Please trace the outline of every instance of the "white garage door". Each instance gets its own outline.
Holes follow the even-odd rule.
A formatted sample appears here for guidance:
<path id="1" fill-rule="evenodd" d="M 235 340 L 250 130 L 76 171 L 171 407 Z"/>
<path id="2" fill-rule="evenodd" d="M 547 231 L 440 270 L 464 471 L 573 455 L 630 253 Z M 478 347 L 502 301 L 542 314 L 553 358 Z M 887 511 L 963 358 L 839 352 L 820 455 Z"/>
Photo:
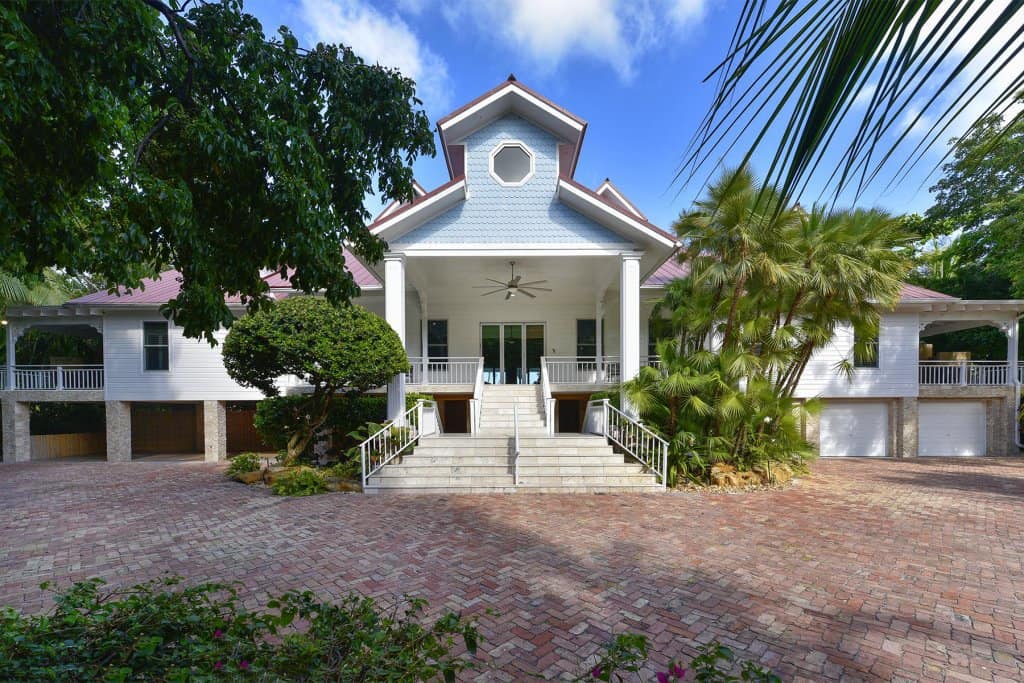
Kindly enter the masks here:
<path id="1" fill-rule="evenodd" d="M 919 405 L 919 456 L 980 456 L 986 454 L 986 416 L 985 403 L 981 401 L 937 401 L 927 402 L 921 401 Z"/>
<path id="2" fill-rule="evenodd" d="M 887 447 L 889 426 L 888 413 L 888 404 L 883 402 L 858 402 L 826 404 L 820 415 L 820 456 L 827 457 L 861 456 L 878 457 L 887 457 Z"/>

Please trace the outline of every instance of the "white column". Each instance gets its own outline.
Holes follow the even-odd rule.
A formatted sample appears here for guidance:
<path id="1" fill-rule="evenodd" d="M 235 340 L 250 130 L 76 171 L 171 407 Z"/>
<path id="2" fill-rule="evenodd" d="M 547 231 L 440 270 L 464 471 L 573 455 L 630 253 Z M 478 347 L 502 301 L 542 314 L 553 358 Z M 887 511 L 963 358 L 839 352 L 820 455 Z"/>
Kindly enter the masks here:
<path id="1" fill-rule="evenodd" d="M 1008 366 L 1007 383 L 1015 386 L 1018 382 L 1018 367 L 1019 327 L 1017 319 L 1013 318 L 1007 325 L 1005 329 L 1007 337 L 1007 360 Z"/>
<path id="2" fill-rule="evenodd" d="M 595 307 L 595 323 L 596 345 L 596 366 L 599 373 L 601 370 L 604 352 L 602 339 L 603 335 L 603 315 L 604 311 L 603 298 L 603 292 L 597 299 Z"/>
<path id="3" fill-rule="evenodd" d="M 421 311 L 420 331 L 421 343 L 421 383 L 425 385 L 428 381 L 427 376 L 428 356 L 429 352 L 428 341 L 428 303 L 426 293 L 420 293 Z"/>
<path id="4" fill-rule="evenodd" d="M 638 375 L 640 367 L 640 254 L 622 254 L 620 280 L 620 355 L 621 378 L 624 383 Z M 623 409 L 633 415 L 632 407 L 623 399 Z"/>
<path id="5" fill-rule="evenodd" d="M 405 257 L 400 254 L 386 254 L 384 260 L 385 319 L 396 332 L 404 349 L 406 342 L 406 330 Z M 398 418 L 405 412 L 405 377 L 403 373 L 394 377 L 387 387 L 387 417 L 390 421 Z"/>

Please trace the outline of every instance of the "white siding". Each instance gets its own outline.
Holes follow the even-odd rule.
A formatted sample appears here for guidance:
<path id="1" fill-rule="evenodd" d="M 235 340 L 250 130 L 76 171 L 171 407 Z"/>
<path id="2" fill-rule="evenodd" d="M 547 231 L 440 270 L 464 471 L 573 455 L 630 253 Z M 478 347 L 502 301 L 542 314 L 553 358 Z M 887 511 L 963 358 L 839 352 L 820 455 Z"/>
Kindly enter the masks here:
<path id="1" fill-rule="evenodd" d="M 129 313 L 109 312 L 104 316 L 103 346 L 105 373 L 105 391 L 107 400 L 144 401 L 253 400 L 263 397 L 259 391 L 242 387 L 229 378 L 223 365 L 220 345 L 212 347 L 204 340 L 184 338 L 181 328 L 169 324 L 170 371 L 144 371 L 142 361 L 142 321 L 163 321 L 162 317 L 155 311 Z M 222 342 L 227 333 L 222 329 L 214 335 Z"/>
<path id="2" fill-rule="evenodd" d="M 816 396 L 829 397 L 889 397 L 916 396 L 918 392 L 918 314 L 882 314 L 881 319 L 879 341 L 879 368 L 857 368 L 851 380 L 836 372 L 835 365 L 844 358 L 852 358 L 853 328 L 845 328 L 838 331 L 831 345 L 814 354 L 805 371 L 798 386 L 796 395 L 803 398 Z"/>

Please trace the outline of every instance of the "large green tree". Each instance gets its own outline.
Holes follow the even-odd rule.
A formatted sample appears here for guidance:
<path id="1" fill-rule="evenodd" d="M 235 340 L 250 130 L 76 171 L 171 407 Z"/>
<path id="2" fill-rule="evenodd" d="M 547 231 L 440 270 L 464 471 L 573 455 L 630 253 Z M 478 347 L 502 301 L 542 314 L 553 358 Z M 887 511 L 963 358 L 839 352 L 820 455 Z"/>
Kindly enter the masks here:
<path id="1" fill-rule="evenodd" d="M 53 267 L 71 274 L 90 273 L 110 285 L 139 286 L 141 279 L 169 266 L 181 271 L 182 291 L 164 310 L 191 336 L 207 335 L 233 320 L 224 296 L 237 293 L 252 311 L 267 304 L 264 269 L 286 271 L 296 289 L 322 292 L 334 304 L 348 300 L 358 289 L 344 263 L 341 244 L 372 260 L 380 257 L 384 246 L 366 231 L 365 195 L 376 190 L 385 198 L 411 198 L 412 163 L 419 155 L 433 153 L 433 137 L 411 81 L 394 70 L 362 63 L 347 47 L 321 44 L 305 50 L 285 26 L 269 37 L 238 0 L 187 2 L 153 0 L 13 0 L 0 6 L 0 271 L 19 278 Z"/>
<path id="2" fill-rule="evenodd" d="M 258 389 L 289 413 L 290 430 L 287 447 L 288 460 L 293 462 L 303 453 L 327 418 L 335 398 L 340 395 L 354 397 L 387 383 L 392 377 L 409 369 L 409 364 L 400 339 L 388 323 L 373 313 L 355 305 L 336 306 L 320 297 L 297 296 L 288 298 L 239 319 L 229 331 L 222 349 L 225 367 L 230 377 L 240 384 Z M 277 380 L 285 376 L 295 376 L 311 388 L 300 400 L 288 400 L 279 396 Z"/>
<path id="3" fill-rule="evenodd" d="M 964 139 L 954 142 L 952 159 L 943 166 L 943 177 L 930 189 L 935 195 L 935 203 L 926 213 L 922 225 L 926 233 L 954 236 L 947 250 L 949 258 L 959 265 L 973 265 L 1011 283 L 1013 295 L 1024 297 L 1024 174 L 1024 120 L 1006 122 L 998 114 L 983 119 Z M 976 298 L 999 298 L 993 295 Z"/>

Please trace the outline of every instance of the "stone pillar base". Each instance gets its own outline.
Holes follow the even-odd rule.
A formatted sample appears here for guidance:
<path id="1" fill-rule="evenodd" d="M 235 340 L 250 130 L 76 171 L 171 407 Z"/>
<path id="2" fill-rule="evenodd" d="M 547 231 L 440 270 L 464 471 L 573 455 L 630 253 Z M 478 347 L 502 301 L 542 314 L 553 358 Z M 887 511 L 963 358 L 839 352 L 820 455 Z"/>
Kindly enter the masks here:
<path id="1" fill-rule="evenodd" d="M 2 450 L 4 463 L 25 462 L 31 460 L 30 415 L 29 404 L 5 399 L 2 403 L 3 438 Z"/>
<path id="2" fill-rule="evenodd" d="M 122 401 L 105 401 L 106 440 L 107 462 L 128 462 L 132 461 L 131 436 L 131 403 Z"/>
<path id="3" fill-rule="evenodd" d="M 896 458 L 914 458 L 918 456 L 919 420 L 918 401 L 917 397 L 903 397 L 897 400 L 897 427 L 896 431 L 897 439 Z"/>
<path id="4" fill-rule="evenodd" d="M 222 401 L 214 401 L 208 400 L 203 402 L 204 461 L 209 462 L 219 462 L 227 459 L 226 435 L 226 403 Z"/>

